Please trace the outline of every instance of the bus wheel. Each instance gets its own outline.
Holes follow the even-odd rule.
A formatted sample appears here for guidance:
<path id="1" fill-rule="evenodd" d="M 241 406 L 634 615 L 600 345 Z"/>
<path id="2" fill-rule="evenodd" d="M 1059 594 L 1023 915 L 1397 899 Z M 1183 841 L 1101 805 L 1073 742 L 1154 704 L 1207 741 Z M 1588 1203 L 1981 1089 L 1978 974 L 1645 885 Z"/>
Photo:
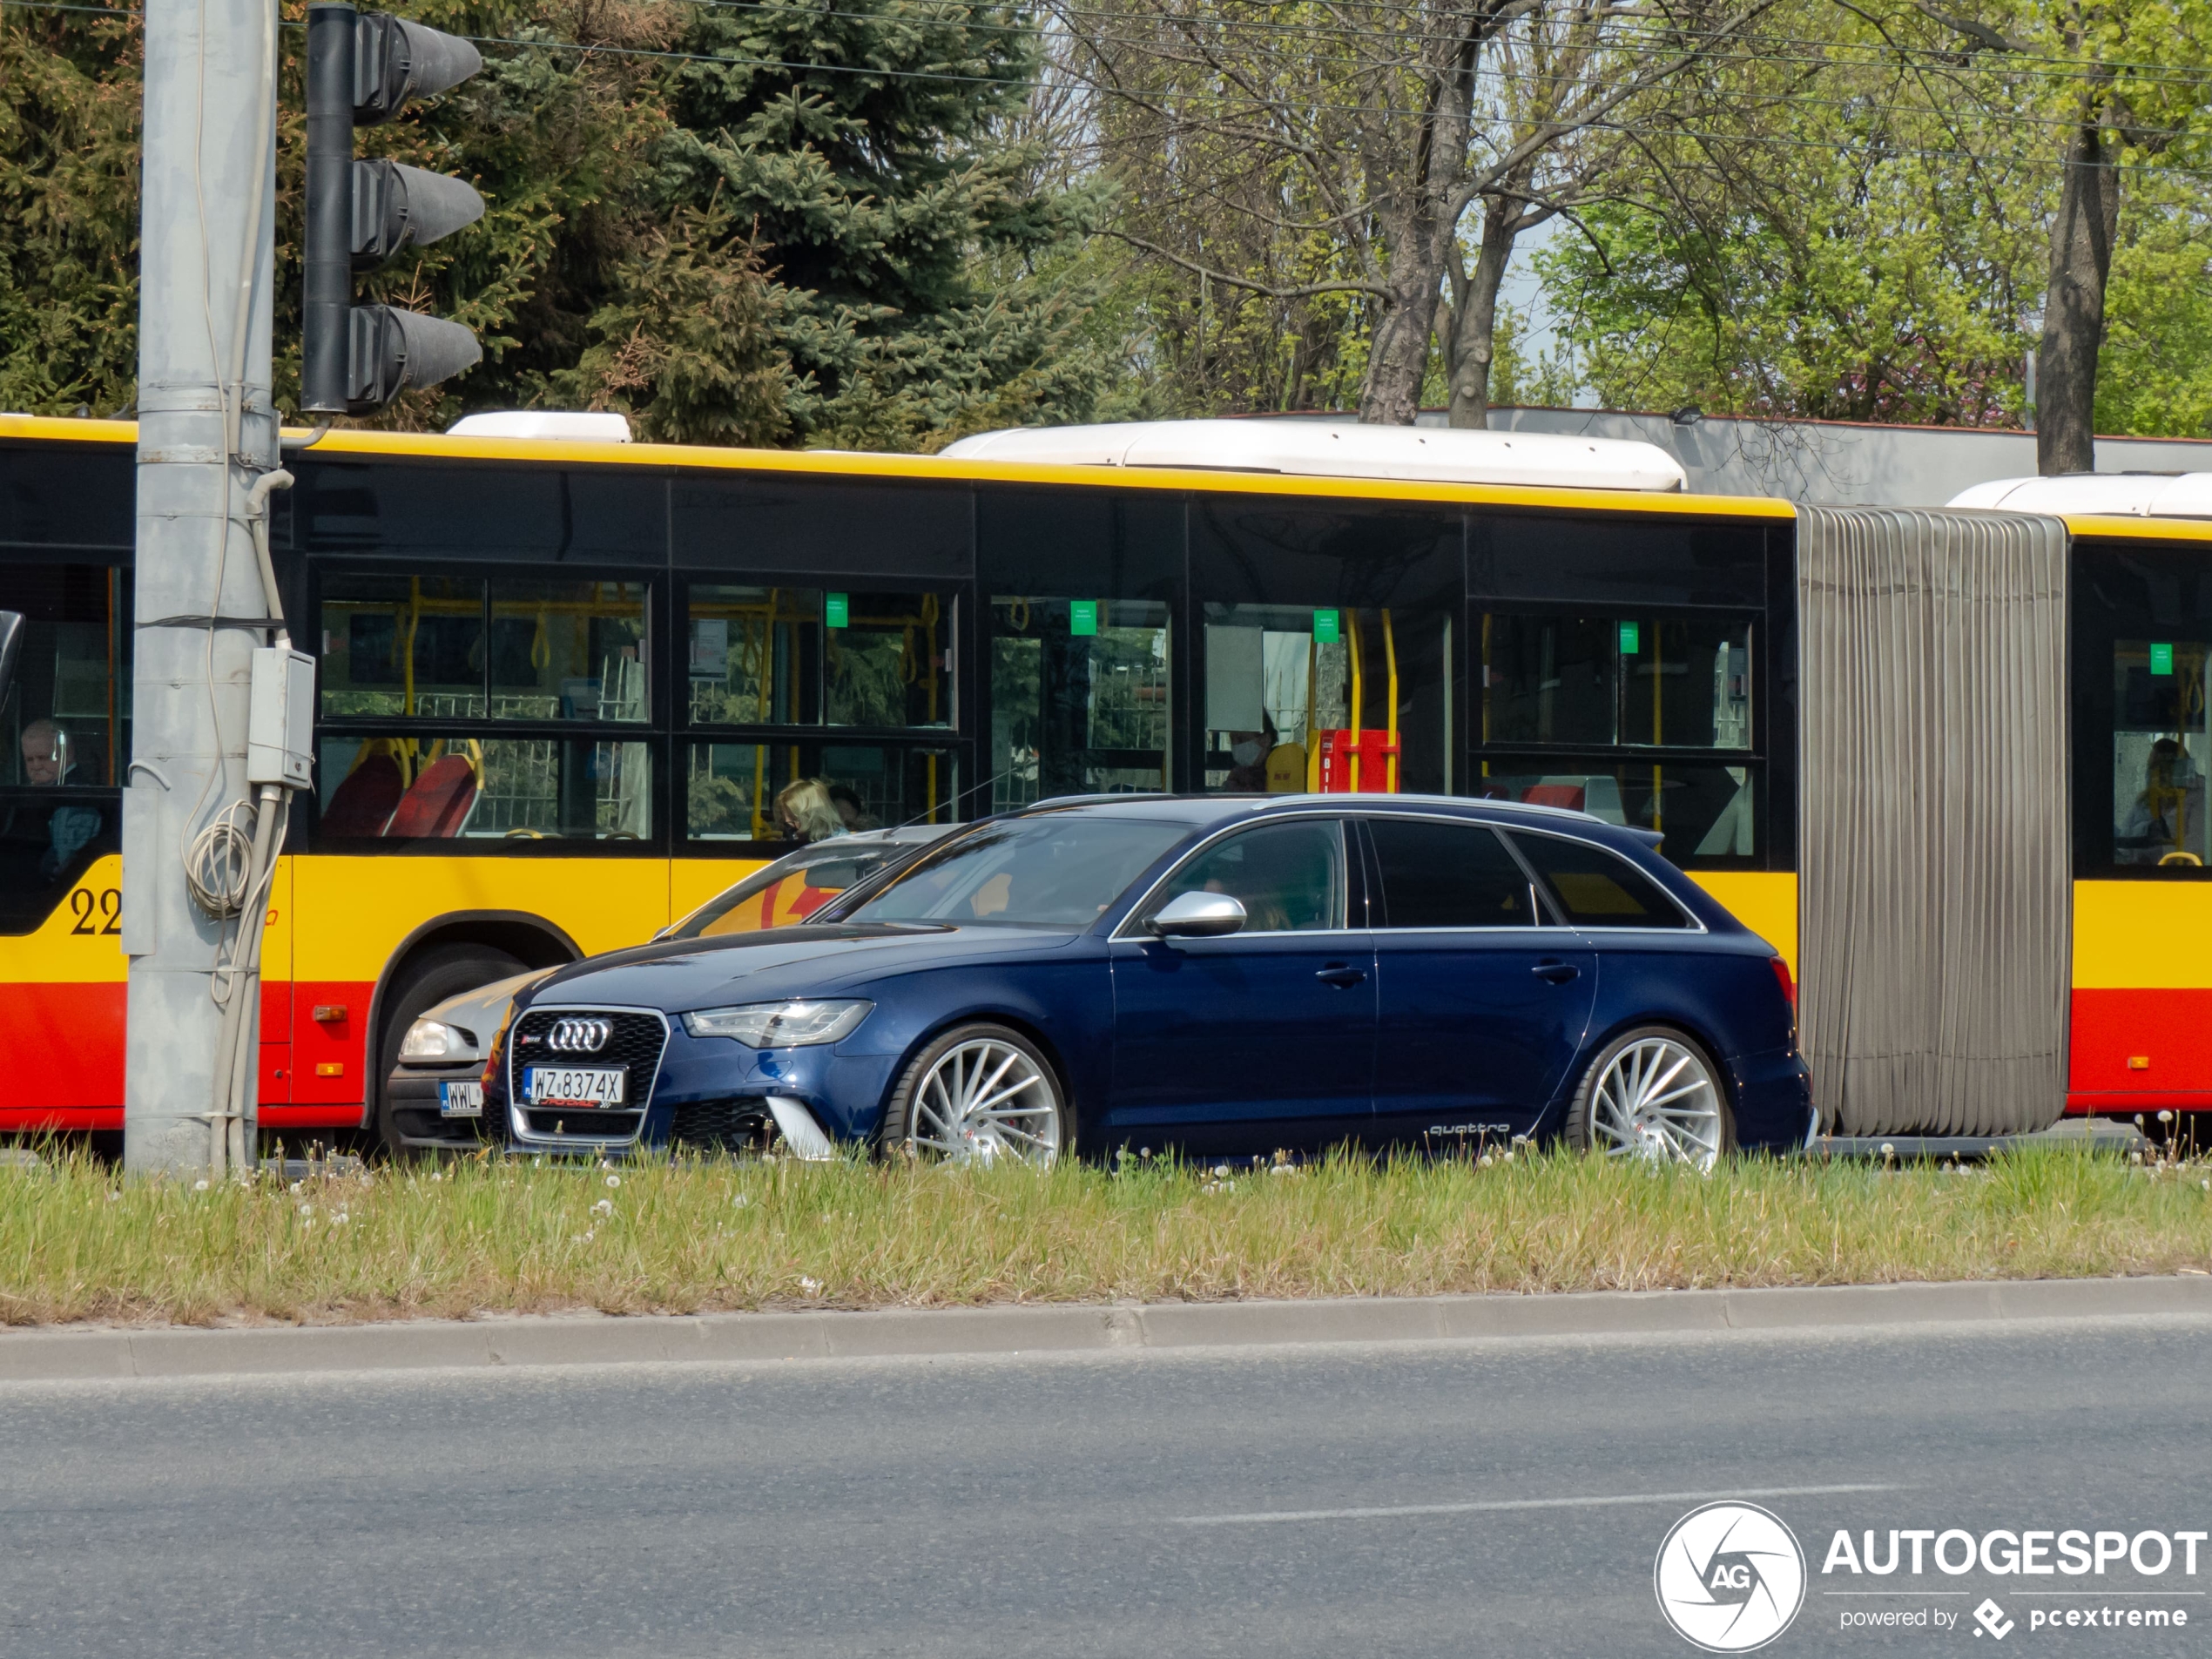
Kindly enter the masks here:
<path id="1" fill-rule="evenodd" d="M 378 1149 L 387 1157 L 398 1157 L 408 1155 L 394 1116 L 388 1081 L 398 1063 L 400 1045 L 415 1020 L 432 1007 L 448 998 L 524 971 L 526 964 L 503 951 L 481 944 L 455 944 L 437 947 L 412 961 L 392 999 L 374 1048 L 376 1063 L 372 1081 L 375 1104 L 371 1120 Z M 493 1033 L 479 1032 L 479 1042 L 489 1042 Z"/>
<path id="2" fill-rule="evenodd" d="M 1734 1145 L 1733 1123 L 1718 1069 L 1698 1042 L 1672 1027 L 1648 1026 L 1630 1030 L 1608 1043 L 1589 1064 L 1569 1108 L 1565 1128 L 1566 1139 L 1577 1151 L 1654 1163 L 1679 1163 L 1708 1171 Z"/>

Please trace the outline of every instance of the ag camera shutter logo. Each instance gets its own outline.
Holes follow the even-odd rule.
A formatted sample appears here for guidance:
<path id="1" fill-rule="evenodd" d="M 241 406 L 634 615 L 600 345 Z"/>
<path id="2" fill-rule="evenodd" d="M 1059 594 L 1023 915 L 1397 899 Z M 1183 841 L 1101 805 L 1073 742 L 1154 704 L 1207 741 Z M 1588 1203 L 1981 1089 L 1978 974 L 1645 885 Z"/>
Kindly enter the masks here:
<path id="1" fill-rule="evenodd" d="M 1786 1630 L 1804 1605 L 1808 1569 L 1799 1543 L 1781 1519 L 1757 1506 L 1723 1501 L 1706 1505 L 1679 1519 L 1662 1541 L 1655 1566 L 1655 1589 L 1662 1615 L 1675 1631 L 1697 1648 L 1711 1653 L 1745 1653 L 1764 1646 Z"/>

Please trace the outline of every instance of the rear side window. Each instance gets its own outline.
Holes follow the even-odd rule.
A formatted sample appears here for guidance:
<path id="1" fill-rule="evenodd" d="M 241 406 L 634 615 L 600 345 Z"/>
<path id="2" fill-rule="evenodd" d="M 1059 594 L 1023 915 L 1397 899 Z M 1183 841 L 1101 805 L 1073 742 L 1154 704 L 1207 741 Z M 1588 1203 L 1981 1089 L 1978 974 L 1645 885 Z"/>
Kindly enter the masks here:
<path id="1" fill-rule="evenodd" d="M 1511 838 L 1546 883 L 1563 915 L 1573 925 L 1587 927 L 1685 927 L 1691 924 L 1684 911 L 1649 878 L 1612 853 L 1584 842 L 1561 837 L 1521 833 Z"/>
<path id="2" fill-rule="evenodd" d="M 1467 928 L 1534 925 L 1529 879 L 1491 828 L 1476 823 L 1379 817 L 1366 820 L 1379 867 L 1383 906 L 1380 925 L 1393 928 Z"/>

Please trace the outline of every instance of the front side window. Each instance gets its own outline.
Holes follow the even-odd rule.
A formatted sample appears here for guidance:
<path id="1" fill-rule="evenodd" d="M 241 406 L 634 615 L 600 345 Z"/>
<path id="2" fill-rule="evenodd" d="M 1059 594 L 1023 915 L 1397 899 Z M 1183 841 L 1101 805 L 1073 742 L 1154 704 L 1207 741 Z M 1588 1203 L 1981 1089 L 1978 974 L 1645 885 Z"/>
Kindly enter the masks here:
<path id="1" fill-rule="evenodd" d="M 783 860 L 737 884 L 698 908 L 670 930 L 669 937 L 681 939 L 724 936 L 805 921 L 832 899 L 914 849 L 911 844 L 871 841 L 831 845 L 803 855 L 795 869 L 791 859 Z"/>
<path id="2" fill-rule="evenodd" d="M 859 922 L 913 922 L 1086 928 L 1095 924 L 1139 876 L 1189 833 L 1186 826 L 1151 820 L 1065 817 L 1049 813 L 1037 817 L 992 821 L 933 851 L 845 919 Z"/>
<path id="3" fill-rule="evenodd" d="M 1588 928 L 1683 928 L 1691 925 L 1686 913 L 1649 877 L 1612 852 L 1572 838 L 1515 831 L 1511 838 L 1545 885 L 1558 910 L 1571 925 Z"/>
<path id="4" fill-rule="evenodd" d="M 119 786 L 130 754 L 131 572 L 110 566 L 44 565 L 0 567 L 0 607 L 21 612 L 26 619 L 13 684 L 0 711 L 5 748 L 0 754 L 0 934 L 34 931 L 64 900 L 96 859 L 119 850 Z M 96 915 L 78 927 L 92 932 L 107 924 Z"/>
<path id="5" fill-rule="evenodd" d="M 1379 924 L 1393 929 L 1526 927 L 1539 920 L 1528 877 L 1494 831 L 1481 824 L 1379 816 L 1367 821 L 1379 872 L 1382 905 Z"/>
<path id="6" fill-rule="evenodd" d="M 1197 853 L 1166 881 L 1145 907 L 1148 917 L 1183 894 L 1202 892 L 1225 894 L 1242 902 L 1246 913 L 1245 934 L 1336 930 L 1346 927 L 1346 886 L 1343 826 L 1334 819 L 1314 819 L 1259 826 L 1229 836 Z"/>

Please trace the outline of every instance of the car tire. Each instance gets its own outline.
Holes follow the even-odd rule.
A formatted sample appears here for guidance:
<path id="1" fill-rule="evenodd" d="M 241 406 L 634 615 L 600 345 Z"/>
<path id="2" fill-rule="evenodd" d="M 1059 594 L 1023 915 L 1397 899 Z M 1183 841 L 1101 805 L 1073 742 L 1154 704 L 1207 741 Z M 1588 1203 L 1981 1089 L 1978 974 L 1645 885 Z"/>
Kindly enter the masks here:
<path id="1" fill-rule="evenodd" d="M 891 1096 L 877 1144 L 880 1157 L 924 1162 L 988 1163 L 1014 1158 L 1043 1169 L 1074 1151 L 1074 1121 L 1063 1087 L 1051 1062 L 1034 1043 L 1015 1030 L 995 1023 L 974 1022 L 948 1029 L 927 1044 L 909 1062 Z"/>
<path id="2" fill-rule="evenodd" d="M 408 1157 L 394 1120 L 388 1081 L 399 1061 L 399 1049 L 415 1019 L 445 999 L 524 971 L 526 965 L 506 953 L 488 946 L 463 944 L 437 947 L 413 962 L 393 996 L 374 1045 L 377 1061 L 374 1074 L 374 1104 L 371 1120 L 377 1149 L 386 1158 Z M 480 1041 L 489 1042 L 493 1034 L 477 1033 Z"/>
<path id="3" fill-rule="evenodd" d="M 1614 1038 L 1588 1062 L 1569 1105 L 1563 1133 L 1568 1145 L 1580 1153 L 1685 1164 L 1707 1171 L 1736 1147 L 1733 1120 L 1723 1072 L 1703 1045 L 1677 1028 L 1656 1024 L 1637 1027 Z"/>

